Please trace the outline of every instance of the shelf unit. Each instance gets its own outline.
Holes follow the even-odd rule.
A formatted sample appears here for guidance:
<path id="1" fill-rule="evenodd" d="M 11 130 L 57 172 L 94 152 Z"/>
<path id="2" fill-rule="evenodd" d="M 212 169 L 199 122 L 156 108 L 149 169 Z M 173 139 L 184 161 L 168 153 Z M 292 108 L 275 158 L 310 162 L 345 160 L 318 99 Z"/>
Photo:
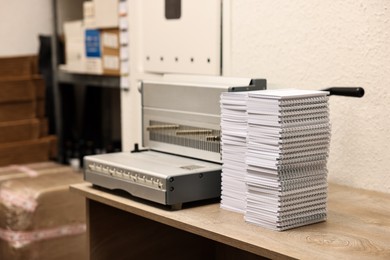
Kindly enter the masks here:
<path id="1" fill-rule="evenodd" d="M 67 83 L 72 84 L 70 83 L 81 85 L 88 85 L 93 86 L 100 87 L 119 88 L 120 84 L 120 80 L 119 76 L 94 75 L 92 74 L 81 74 L 66 72 L 61 70 L 57 70 L 57 79 L 58 83 Z"/>
<path id="2" fill-rule="evenodd" d="M 120 90 L 120 77 L 118 76 L 97 75 L 91 74 L 85 74 L 70 72 L 59 68 L 59 58 L 58 54 L 60 49 L 58 44 L 59 38 L 59 26 L 61 26 L 59 16 L 59 0 L 52 0 L 53 27 L 51 40 L 52 56 L 52 75 L 53 97 L 56 135 L 58 139 L 58 161 L 65 164 L 65 153 L 64 146 L 65 148 L 63 113 L 63 102 L 61 92 L 61 85 L 70 84 L 77 86 L 90 86 L 102 88 L 107 88 L 115 90 L 115 89 Z M 79 4 L 85 1 L 80 0 L 74 0 Z M 105 125 L 105 129 L 109 128 Z"/>

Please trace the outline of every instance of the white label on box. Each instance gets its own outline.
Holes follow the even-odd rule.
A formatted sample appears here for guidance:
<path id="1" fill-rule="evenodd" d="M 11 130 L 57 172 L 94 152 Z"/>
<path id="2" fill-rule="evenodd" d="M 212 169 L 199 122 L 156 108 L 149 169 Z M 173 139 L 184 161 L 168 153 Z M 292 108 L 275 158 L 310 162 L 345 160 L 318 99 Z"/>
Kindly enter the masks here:
<path id="1" fill-rule="evenodd" d="M 103 35 L 102 39 L 102 43 L 103 47 L 115 48 L 115 49 L 119 47 L 118 38 L 117 34 L 113 33 L 104 32 Z"/>
<path id="2" fill-rule="evenodd" d="M 114 70 L 118 70 L 119 68 L 119 60 L 118 56 L 114 55 L 104 55 L 103 58 L 103 63 L 104 69 Z"/>

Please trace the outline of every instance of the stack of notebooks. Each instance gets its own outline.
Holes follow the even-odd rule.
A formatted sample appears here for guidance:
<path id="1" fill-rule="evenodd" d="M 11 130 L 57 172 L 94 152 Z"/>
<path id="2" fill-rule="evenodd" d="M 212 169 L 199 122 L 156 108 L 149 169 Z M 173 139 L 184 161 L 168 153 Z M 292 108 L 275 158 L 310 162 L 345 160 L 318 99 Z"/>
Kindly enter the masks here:
<path id="1" fill-rule="evenodd" d="M 245 170 L 246 198 L 245 220 L 273 230 L 284 230 L 326 220 L 327 176 L 327 170 L 326 165 L 329 151 L 330 131 L 328 100 L 327 92 L 319 91 L 295 90 L 267 90 L 261 91 L 248 92 L 246 101 L 247 111 Z M 230 158 L 222 156 L 224 164 L 230 164 Z M 225 135 L 222 127 L 222 143 L 224 148 Z M 224 120 L 224 113 L 221 118 Z"/>
<path id="2" fill-rule="evenodd" d="M 248 92 L 225 92 L 221 94 L 221 130 L 223 134 L 221 140 L 221 149 L 224 162 L 222 166 L 222 181 L 221 204 L 222 208 L 242 213 L 244 213 L 246 208 L 246 185 L 245 180 L 246 170 L 245 155 L 246 157 L 247 127 L 247 103 Z"/>

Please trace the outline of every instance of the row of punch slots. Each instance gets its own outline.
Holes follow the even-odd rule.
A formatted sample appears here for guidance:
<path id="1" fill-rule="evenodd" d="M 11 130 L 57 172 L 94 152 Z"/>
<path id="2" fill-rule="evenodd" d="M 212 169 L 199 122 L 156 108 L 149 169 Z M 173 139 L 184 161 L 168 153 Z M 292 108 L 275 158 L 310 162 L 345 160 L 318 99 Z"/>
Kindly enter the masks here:
<path id="1" fill-rule="evenodd" d="M 220 152 L 220 130 L 211 129 L 207 129 L 182 125 L 165 123 L 163 122 L 151 121 L 149 126 L 147 128 L 149 135 L 150 140 L 182 146 L 195 148 L 196 149 L 214 152 Z"/>

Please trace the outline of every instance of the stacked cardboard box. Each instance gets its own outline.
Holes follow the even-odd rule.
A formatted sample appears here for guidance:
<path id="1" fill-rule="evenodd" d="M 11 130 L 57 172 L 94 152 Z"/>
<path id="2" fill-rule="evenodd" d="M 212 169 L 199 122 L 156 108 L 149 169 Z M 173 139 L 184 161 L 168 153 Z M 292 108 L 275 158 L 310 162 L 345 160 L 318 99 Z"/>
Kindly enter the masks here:
<path id="1" fill-rule="evenodd" d="M 67 70 L 77 72 L 82 72 L 86 70 L 86 61 L 84 33 L 84 26 L 81 20 L 75 21 L 69 21 L 64 23 L 65 47 L 65 54 L 66 66 Z"/>
<path id="2" fill-rule="evenodd" d="M 93 0 L 94 15 L 95 23 L 97 28 L 114 28 L 119 26 L 118 12 L 119 6 L 119 2 L 121 1 L 103 0 Z"/>
<path id="3" fill-rule="evenodd" d="M 69 185 L 82 182 L 82 175 L 75 172 L 69 167 L 50 162 L 43 162 L 39 163 L 0 167 L 0 259 L 13 259 L 17 260 L 28 259 L 86 259 L 85 206 L 82 198 L 69 192 Z"/>
<path id="4" fill-rule="evenodd" d="M 102 59 L 103 73 L 107 75 L 120 75 L 120 54 L 119 33 L 119 29 L 115 28 L 110 29 L 102 29 L 101 32 Z"/>
<path id="5" fill-rule="evenodd" d="M 51 154 L 56 146 L 56 138 L 53 136 L 48 136 L 48 123 L 45 117 L 45 81 L 37 74 L 36 63 L 37 59 L 36 56 L 22 56 L 14 57 L 0 58 L 0 166 L 5 165 L 19 163 L 28 163 L 38 161 L 44 161 L 49 159 L 56 154 Z"/>
<path id="6" fill-rule="evenodd" d="M 4 57 L 0 59 L 1 60 L 0 65 L 0 78 L 11 77 L 17 77 L 30 76 L 36 74 L 37 74 L 37 56 L 33 55 L 28 55 L 30 56 L 8 57 Z"/>
<path id="7" fill-rule="evenodd" d="M 120 1 L 114 0 L 93 0 L 91 1 L 85 1 L 83 4 L 83 22 L 86 29 L 107 28 L 119 28 L 119 21 L 118 12 L 120 4 Z"/>
<path id="8" fill-rule="evenodd" d="M 83 20 L 69 21 L 64 23 L 65 43 L 65 50 L 66 64 L 60 67 L 63 70 L 74 73 L 100 74 L 116 76 L 120 76 L 120 54 L 119 31 L 119 1 L 105 0 L 94 0 L 83 2 Z"/>
<path id="9" fill-rule="evenodd" d="M 117 76 L 120 75 L 120 53 L 119 32 L 119 28 L 87 29 L 83 26 L 82 21 L 73 21 L 64 23 L 65 41 L 66 65 L 61 67 L 61 68 L 74 73 L 100 74 Z"/>

